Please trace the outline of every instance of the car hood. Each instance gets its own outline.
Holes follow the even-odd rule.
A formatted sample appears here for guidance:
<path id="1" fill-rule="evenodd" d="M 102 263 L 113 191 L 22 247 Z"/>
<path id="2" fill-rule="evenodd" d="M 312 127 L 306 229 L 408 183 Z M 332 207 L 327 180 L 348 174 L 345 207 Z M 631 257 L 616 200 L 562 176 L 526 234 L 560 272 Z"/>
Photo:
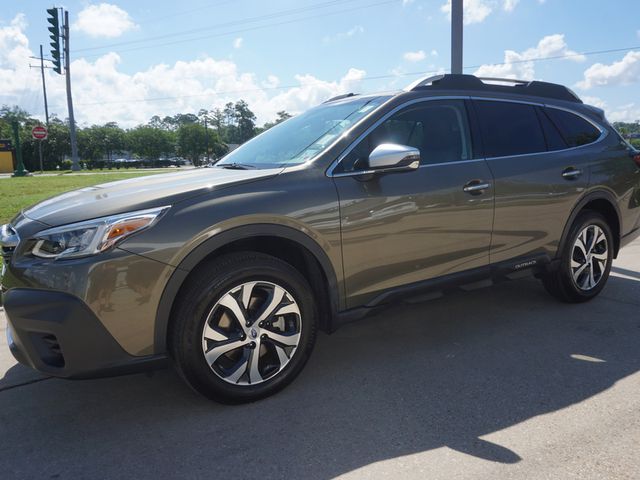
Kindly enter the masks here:
<path id="1" fill-rule="evenodd" d="M 24 216 L 50 226 L 57 226 L 115 214 L 173 204 L 194 196 L 235 185 L 272 177 L 280 173 L 283 169 L 236 170 L 216 168 L 146 176 L 112 182 L 76 190 L 47 199 L 23 211 Z"/>

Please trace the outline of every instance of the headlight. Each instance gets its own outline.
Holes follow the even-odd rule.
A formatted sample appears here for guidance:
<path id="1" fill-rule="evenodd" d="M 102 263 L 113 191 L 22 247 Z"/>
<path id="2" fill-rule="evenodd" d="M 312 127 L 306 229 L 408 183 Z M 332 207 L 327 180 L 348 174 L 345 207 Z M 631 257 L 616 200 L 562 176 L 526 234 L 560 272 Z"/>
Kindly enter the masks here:
<path id="1" fill-rule="evenodd" d="M 74 258 L 92 255 L 108 250 L 127 237 L 150 227 L 168 210 L 169 206 L 126 213 L 53 228 L 41 231 L 33 238 L 30 253 L 38 257 L 51 259 L 68 258 Z"/>

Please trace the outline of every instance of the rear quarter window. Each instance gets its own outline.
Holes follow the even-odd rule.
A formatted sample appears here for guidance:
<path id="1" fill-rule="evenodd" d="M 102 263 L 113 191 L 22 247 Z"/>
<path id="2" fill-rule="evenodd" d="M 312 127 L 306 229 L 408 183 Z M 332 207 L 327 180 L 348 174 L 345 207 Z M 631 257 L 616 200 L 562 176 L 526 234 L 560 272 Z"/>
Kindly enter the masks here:
<path id="1" fill-rule="evenodd" d="M 569 147 L 573 147 L 590 144 L 596 141 L 600 136 L 600 131 L 592 124 L 579 116 L 572 113 L 554 108 L 548 107 L 544 109 L 550 119 L 558 129 Z"/>

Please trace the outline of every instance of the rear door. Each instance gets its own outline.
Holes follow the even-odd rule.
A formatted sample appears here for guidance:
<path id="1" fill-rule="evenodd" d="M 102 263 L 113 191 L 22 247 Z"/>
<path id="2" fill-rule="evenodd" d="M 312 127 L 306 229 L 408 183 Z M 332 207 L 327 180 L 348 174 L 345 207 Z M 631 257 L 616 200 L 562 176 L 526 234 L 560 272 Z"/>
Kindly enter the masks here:
<path id="1" fill-rule="evenodd" d="M 493 195 L 491 174 L 484 159 L 474 157 L 466 106 L 463 99 L 423 101 L 404 108 L 382 121 L 344 156 L 332 173 L 339 197 L 345 281 L 348 307 L 364 304 L 383 291 L 461 271 L 488 267 L 493 209 Z M 364 176 L 357 173 L 368 169 L 367 159 L 371 151 L 381 143 L 397 143 L 418 148 L 421 153 L 421 166 L 415 171 Z"/>
<path id="2" fill-rule="evenodd" d="M 565 118 L 565 111 L 527 103 L 475 99 L 474 103 L 483 139 L 486 159 L 494 177 L 495 217 L 490 255 L 492 264 L 516 261 L 537 257 L 554 256 L 563 230 L 572 209 L 588 185 L 589 179 L 589 164 L 592 159 L 587 149 L 572 148 L 592 141 L 600 135 L 599 131 L 591 125 L 585 138 L 568 138 L 568 128 L 561 131 L 558 118 Z"/>

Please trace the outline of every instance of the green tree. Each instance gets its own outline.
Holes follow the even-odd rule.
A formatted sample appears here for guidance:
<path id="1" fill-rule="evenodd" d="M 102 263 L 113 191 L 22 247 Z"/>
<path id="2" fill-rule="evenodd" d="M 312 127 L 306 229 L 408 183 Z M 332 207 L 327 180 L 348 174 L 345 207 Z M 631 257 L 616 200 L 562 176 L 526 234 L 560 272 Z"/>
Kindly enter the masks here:
<path id="1" fill-rule="evenodd" d="M 52 169 L 61 163 L 65 156 L 71 155 L 71 151 L 69 125 L 54 116 L 50 118 L 48 139 L 44 145 L 46 154 L 45 155 L 46 163 L 45 168 Z"/>
<path id="2" fill-rule="evenodd" d="M 194 165 L 199 166 L 200 164 L 200 156 L 206 152 L 206 134 L 204 126 L 198 123 L 188 123 L 180 126 L 177 131 L 177 145 L 180 155 L 187 158 L 192 161 Z"/>
<path id="3" fill-rule="evenodd" d="M 277 117 L 274 122 L 266 122 L 262 127 L 258 133 L 260 133 L 263 131 L 267 130 L 280 123 L 292 117 L 292 115 L 283 110 L 276 113 Z"/>
<path id="4" fill-rule="evenodd" d="M 240 100 L 234 106 L 236 114 L 238 135 L 236 143 L 243 143 L 255 136 L 256 132 L 255 127 L 256 116 L 249 108 L 248 104 L 244 100 Z"/>
<path id="5" fill-rule="evenodd" d="M 142 125 L 127 131 L 125 135 L 125 143 L 128 149 L 138 156 L 152 160 L 157 160 L 164 155 L 173 155 L 175 151 L 175 141 L 173 132 L 162 129 L 154 128 L 146 125 Z"/>

